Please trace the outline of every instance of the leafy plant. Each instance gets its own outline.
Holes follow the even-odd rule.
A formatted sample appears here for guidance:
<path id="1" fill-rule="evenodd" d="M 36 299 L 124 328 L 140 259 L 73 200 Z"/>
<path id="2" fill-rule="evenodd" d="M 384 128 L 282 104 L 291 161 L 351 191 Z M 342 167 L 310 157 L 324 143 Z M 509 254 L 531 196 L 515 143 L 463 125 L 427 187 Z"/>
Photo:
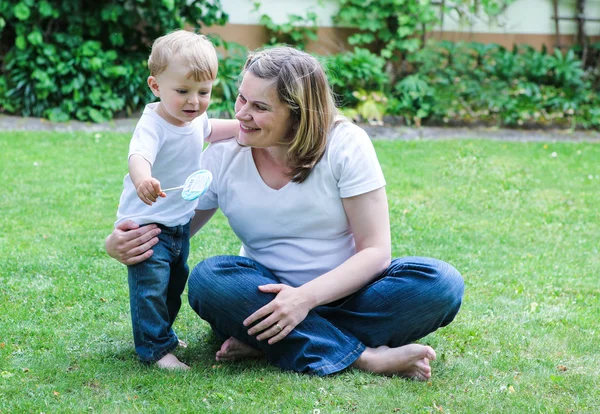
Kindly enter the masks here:
<path id="1" fill-rule="evenodd" d="M 210 39 L 217 48 L 218 46 L 219 64 L 217 79 L 213 86 L 213 92 L 211 98 L 211 103 L 208 111 L 210 116 L 221 117 L 226 114 L 232 118 L 235 114 L 234 106 L 238 90 L 240 77 L 247 55 L 247 49 L 238 43 L 224 41 L 221 37 L 214 36 Z"/>
<path id="2" fill-rule="evenodd" d="M 367 91 L 362 89 L 353 92 L 353 96 L 357 99 L 358 103 L 356 107 L 350 108 L 342 109 L 343 114 L 357 122 L 365 121 L 372 125 L 383 125 L 383 118 L 386 113 L 388 104 L 388 99 L 383 93 L 379 92 Z"/>
<path id="3" fill-rule="evenodd" d="M 20 0 L 0 1 L 0 47 L 3 63 L 0 74 L 5 80 L 0 99 L 3 111 L 25 115 L 49 117 L 54 120 L 75 119 L 98 122 L 109 119 L 121 111 L 130 114 L 152 97 L 145 85 L 147 74 L 146 61 L 151 43 L 155 38 L 175 29 L 183 28 L 186 22 L 195 25 L 225 24 L 228 16 L 221 11 L 220 0 L 105 0 L 97 2 L 61 0 L 52 1 Z"/>
<path id="4" fill-rule="evenodd" d="M 395 86 L 395 90 L 394 113 L 404 116 L 408 124 L 413 124 L 420 126 L 422 120 L 430 115 L 434 104 L 433 89 L 424 78 L 418 74 L 414 74 L 406 77 Z"/>
<path id="5" fill-rule="evenodd" d="M 308 42 L 317 40 L 317 14 L 312 11 L 308 11 L 305 16 L 293 14 L 288 14 L 288 21 L 284 23 L 278 24 L 267 14 L 263 14 L 260 19 L 260 23 L 266 28 L 268 36 L 267 44 L 271 45 L 284 44 L 296 46 L 300 49 L 305 50 Z M 258 2 L 256 6 L 258 8 L 260 4 Z"/>
<path id="6" fill-rule="evenodd" d="M 361 90 L 370 92 L 375 91 L 383 91 L 385 85 L 389 84 L 389 76 L 384 72 L 385 60 L 364 48 L 355 47 L 353 51 L 334 55 L 320 57 L 326 71 L 333 90 L 337 97 L 338 105 L 343 106 L 354 106 L 358 104 L 359 100 L 353 93 Z"/>
<path id="7" fill-rule="evenodd" d="M 391 113 L 408 116 L 407 123 L 420 111 L 418 118 L 422 115 L 429 119 L 447 122 L 453 121 L 480 122 L 493 125 L 517 126 L 530 124 L 563 126 L 573 128 L 578 125 L 586 128 L 598 126 L 597 113 L 593 110 L 599 103 L 597 90 L 594 86 L 594 74 L 582 70 L 582 63 L 572 50 L 565 53 L 558 51 L 551 55 L 544 49 L 539 51 L 528 46 L 516 46 L 509 50 L 499 45 L 485 45 L 473 43 L 432 42 L 408 58 L 416 72 L 395 85 L 389 109 Z"/>
<path id="8" fill-rule="evenodd" d="M 340 0 L 339 11 L 334 20 L 339 24 L 357 28 L 359 32 L 349 37 L 348 41 L 352 45 L 363 45 L 367 46 L 376 53 L 387 59 L 396 59 L 401 58 L 407 54 L 418 50 L 421 45 L 420 37 L 437 21 L 436 13 L 429 0 Z"/>

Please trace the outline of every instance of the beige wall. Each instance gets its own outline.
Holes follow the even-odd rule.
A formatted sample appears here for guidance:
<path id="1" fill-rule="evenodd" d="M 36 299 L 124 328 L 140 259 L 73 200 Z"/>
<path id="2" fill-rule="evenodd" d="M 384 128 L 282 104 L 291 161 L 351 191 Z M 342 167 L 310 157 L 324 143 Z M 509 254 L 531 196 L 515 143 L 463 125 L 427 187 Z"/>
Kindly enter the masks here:
<path id="1" fill-rule="evenodd" d="M 555 34 L 484 33 L 449 31 L 434 31 L 428 34 L 428 38 L 439 40 L 463 41 L 499 44 L 509 49 L 515 44 L 527 44 L 539 49 L 545 44 L 550 50 L 556 42 Z M 239 43 L 251 50 L 259 47 L 265 44 L 267 40 L 266 32 L 262 26 L 254 25 L 227 24 L 229 25 L 211 27 L 203 32 L 210 34 L 218 34 L 226 40 Z M 319 54 L 331 54 L 353 49 L 345 40 L 354 31 L 349 29 L 326 27 L 321 27 L 318 31 L 319 42 L 310 42 L 307 49 L 311 52 Z M 573 45 L 576 41 L 576 35 L 561 35 L 560 45 Z M 593 36 L 591 41 L 600 42 L 600 36 Z"/>
<path id="2" fill-rule="evenodd" d="M 310 43 L 308 47 L 309 51 L 321 54 L 336 53 L 350 48 L 346 40 L 352 29 L 334 28 L 330 18 L 337 12 L 338 4 L 336 0 L 262 0 L 258 11 L 253 11 L 253 0 L 222 0 L 223 9 L 229 14 L 230 21 L 226 26 L 205 28 L 204 33 L 215 33 L 229 41 L 234 41 L 252 49 L 262 46 L 267 40 L 265 30 L 258 24 L 261 14 L 268 14 L 275 22 L 282 23 L 287 22 L 289 13 L 305 16 L 308 9 L 318 13 L 319 41 Z M 553 18 L 552 0 L 516 0 L 502 16 L 491 21 L 485 16 L 464 16 L 461 20 L 454 12 L 444 16 L 442 26 L 428 34 L 428 38 L 458 41 L 472 41 L 486 43 L 497 43 L 509 48 L 516 44 L 528 44 L 538 48 L 545 44 L 550 48 L 556 44 L 555 25 Z M 574 44 L 576 40 L 576 24 L 571 21 L 560 21 L 560 45 Z M 575 12 L 575 0 L 559 0 L 559 16 L 573 16 Z M 600 0 L 586 0 L 586 16 L 600 18 Z M 593 36 L 592 41 L 600 41 L 600 22 L 588 22 L 585 29 L 589 36 Z"/>

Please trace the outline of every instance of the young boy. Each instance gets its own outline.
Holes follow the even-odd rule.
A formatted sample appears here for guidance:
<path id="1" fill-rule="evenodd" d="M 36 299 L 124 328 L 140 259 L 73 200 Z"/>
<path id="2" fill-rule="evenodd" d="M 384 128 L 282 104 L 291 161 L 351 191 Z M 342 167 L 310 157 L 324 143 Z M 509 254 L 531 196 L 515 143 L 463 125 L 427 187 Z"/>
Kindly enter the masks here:
<path id="1" fill-rule="evenodd" d="M 181 186 L 189 175 L 200 168 L 200 160 L 204 141 L 212 142 L 237 135 L 239 127 L 238 120 L 208 120 L 206 113 L 218 67 L 216 50 L 206 37 L 182 29 L 158 38 L 154 43 L 148 62 L 150 73 L 147 84 L 160 102 L 148 104 L 136 126 L 129 148 L 129 174 L 124 177 L 124 189 L 121 196 L 115 226 L 125 220 L 132 220 L 141 226 L 156 222 L 161 229 L 158 242 L 153 248 L 153 256 L 137 265 L 128 266 L 128 277 L 132 323 L 135 348 L 140 360 L 147 363 L 156 363 L 159 368 L 189 369 L 187 365 L 181 362 L 171 353 L 180 343 L 172 327 L 181 305 L 181 296 L 188 278 L 189 226 L 196 204 L 184 200 L 178 192 L 166 195 L 162 188 Z"/>

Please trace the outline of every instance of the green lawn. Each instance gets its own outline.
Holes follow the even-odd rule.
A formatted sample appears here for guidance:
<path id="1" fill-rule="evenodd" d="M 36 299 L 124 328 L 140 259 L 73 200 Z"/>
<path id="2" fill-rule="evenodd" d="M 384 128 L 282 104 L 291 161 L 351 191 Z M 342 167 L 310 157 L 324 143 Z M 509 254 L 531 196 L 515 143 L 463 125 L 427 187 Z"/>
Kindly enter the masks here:
<path id="1" fill-rule="evenodd" d="M 126 168 L 128 134 L 88 133 L 0 132 L 0 167 L 3 191 L 0 205 L 0 413 L 119 412 L 293 412 L 428 413 L 551 412 L 600 413 L 600 143 L 530 143 L 472 140 L 390 142 L 378 140 L 375 144 L 388 181 L 394 255 L 425 255 L 441 258 L 455 265 L 465 276 L 466 292 L 463 307 L 454 323 L 420 341 L 435 347 L 439 359 L 432 363 L 433 377 L 428 384 L 349 371 L 325 378 L 282 372 L 260 361 L 217 365 L 213 357 L 216 345 L 209 328 L 185 303 L 175 328 L 190 347 L 176 352 L 193 369 L 188 372 L 166 372 L 140 365 L 135 358 L 131 336 L 125 268 L 105 255 L 102 241 L 111 229 Z M 238 253 L 238 242 L 219 213 L 194 240 L 190 264 L 212 255 Z"/>

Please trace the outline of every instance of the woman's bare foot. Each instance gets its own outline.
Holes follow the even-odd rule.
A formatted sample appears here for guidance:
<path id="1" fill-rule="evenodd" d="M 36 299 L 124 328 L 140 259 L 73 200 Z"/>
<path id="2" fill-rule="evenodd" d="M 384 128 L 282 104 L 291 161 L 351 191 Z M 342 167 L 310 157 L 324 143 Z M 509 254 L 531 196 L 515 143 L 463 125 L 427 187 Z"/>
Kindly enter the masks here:
<path id="1" fill-rule="evenodd" d="M 168 353 L 162 358 L 158 361 L 156 363 L 157 366 L 162 369 L 186 370 L 190 369 L 189 366 L 179 361 L 177 357 L 170 353 Z"/>
<path id="2" fill-rule="evenodd" d="M 256 349 L 240 341 L 233 337 L 229 337 L 222 345 L 220 349 L 216 354 L 216 361 L 230 361 L 243 359 L 248 358 L 253 358 L 260 357 L 263 355 L 262 351 Z"/>
<path id="3" fill-rule="evenodd" d="M 382 346 L 375 348 L 367 348 L 355 362 L 353 366 L 361 370 L 387 375 L 399 375 L 422 381 L 428 380 L 431 376 L 431 368 L 428 361 L 437 359 L 435 352 L 432 347 L 416 344 L 410 344 L 401 347 L 393 348 Z"/>

